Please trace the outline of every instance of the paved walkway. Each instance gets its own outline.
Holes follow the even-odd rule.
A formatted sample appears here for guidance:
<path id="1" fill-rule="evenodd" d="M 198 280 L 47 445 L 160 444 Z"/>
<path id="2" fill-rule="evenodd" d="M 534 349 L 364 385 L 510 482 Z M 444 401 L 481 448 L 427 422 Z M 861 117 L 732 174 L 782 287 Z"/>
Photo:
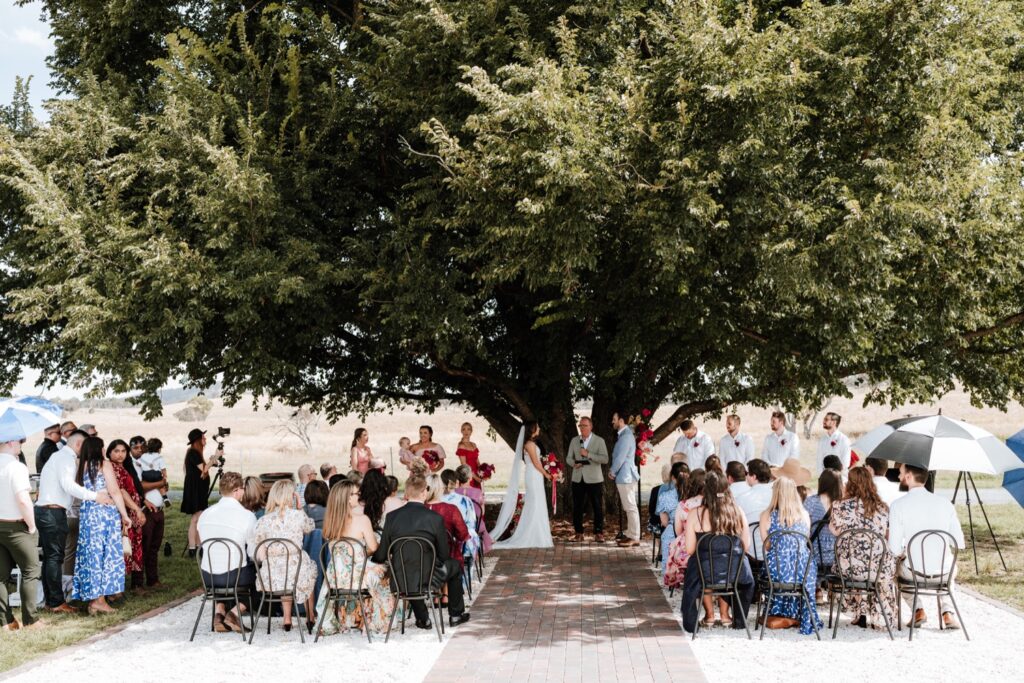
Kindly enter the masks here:
<path id="1" fill-rule="evenodd" d="M 571 544 L 556 541 L 555 549 L 503 551 L 494 554 L 500 558 L 488 582 L 472 607 L 472 620 L 458 630 L 425 680 L 429 683 L 476 683 L 487 680 L 514 680 L 524 683 L 540 681 L 632 682 L 651 683 L 706 680 L 642 553 L 647 549 L 621 550 L 613 544 Z"/>

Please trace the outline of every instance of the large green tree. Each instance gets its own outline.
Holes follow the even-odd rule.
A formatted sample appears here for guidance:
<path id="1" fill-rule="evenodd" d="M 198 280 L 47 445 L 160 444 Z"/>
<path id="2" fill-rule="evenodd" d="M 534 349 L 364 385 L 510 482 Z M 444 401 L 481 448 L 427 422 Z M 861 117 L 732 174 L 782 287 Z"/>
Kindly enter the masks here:
<path id="1" fill-rule="evenodd" d="M 872 400 L 928 399 L 962 384 L 978 402 L 996 405 L 1024 396 L 1024 246 L 1021 242 L 1022 19 L 1018 2 L 969 0 L 852 0 L 844 3 L 398 0 L 346 3 L 214 3 L 208 5 L 45 0 L 59 46 L 51 67 L 70 98 L 50 105 L 50 123 L 26 138 L 0 141 L 5 182 L 18 193 L 25 219 L 3 236 L 5 260 L 19 275 L 3 330 L 37 329 L 17 351 L 53 381 L 101 381 L 107 389 L 140 392 L 145 412 L 160 412 L 155 390 L 175 375 L 201 386 L 220 378 L 228 399 L 250 392 L 337 415 L 413 401 L 428 408 L 448 400 L 471 406 L 509 443 L 521 419 L 539 419 L 552 449 L 562 453 L 574 432 L 573 404 L 590 399 L 599 431 L 616 405 L 631 411 L 672 402 L 680 406 L 655 432 L 660 441 L 686 418 L 737 403 L 807 405 L 847 391 L 843 379 L 860 374 L 873 384 Z"/>

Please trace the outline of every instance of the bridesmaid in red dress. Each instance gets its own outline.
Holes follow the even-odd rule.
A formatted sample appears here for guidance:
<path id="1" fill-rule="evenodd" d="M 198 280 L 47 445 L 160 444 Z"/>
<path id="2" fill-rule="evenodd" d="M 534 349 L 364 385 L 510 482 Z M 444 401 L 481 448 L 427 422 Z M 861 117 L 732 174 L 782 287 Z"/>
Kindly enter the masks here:
<path id="1" fill-rule="evenodd" d="M 470 486 L 478 489 L 482 489 L 482 484 L 477 474 L 477 470 L 479 466 L 479 451 L 477 447 L 471 440 L 473 429 L 472 425 L 467 422 L 462 424 L 461 429 L 462 438 L 456 449 L 456 455 L 459 457 L 461 464 L 466 465 L 470 468 L 471 472 Z"/>

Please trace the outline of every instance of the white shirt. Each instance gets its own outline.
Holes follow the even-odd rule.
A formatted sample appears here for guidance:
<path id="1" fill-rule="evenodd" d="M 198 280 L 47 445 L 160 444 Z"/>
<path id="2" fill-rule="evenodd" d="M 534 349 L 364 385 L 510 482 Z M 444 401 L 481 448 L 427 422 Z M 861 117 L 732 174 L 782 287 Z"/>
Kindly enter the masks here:
<path id="1" fill-rule="evenodd" d="M 771 502 L 773 487 L 772 483 L 758 483 L 736 498 L 736 502 L 743 511 L 749 524 L 753 524 L 759 521 L 762 512 L 768 508 Z M 759 529 L 752 537 L 753 549 L 757 556 L 763 559 Z"/>
<path id="2" fill-rule="evenodd" d="M 23 491 L 30 492 L 29 474 L 27 466 L 21 463 L 16 456 L 6 453 L 0 453 L 0 520 L 16 521 L 24 518 L 23 512 L 17 504 L 16 496 Z"/>
<path id="3" fill-rule="evenodd" d="M 592 431 L 591 434 L 585 439 L 581 439 L 581 448 L 585 449 L 589 449 L 589 444 L 594 436 Z"/>
<path id="4" fill-rule="evenodd" d="M 893 502 L 898 499 L 904 496 L 906 492 L 900 492 L 898 484 L 890 481 L 885 476 L 874 476 L 873 479 L 880 498 L 891 508 Z"/>
<path id="5" fill-rule="evenodd" d="M 748 492 L 751 487 L 744 481 L 739 481 L 729 485 L 730 492 L 731 492 L 735 501 L 739 496 Z"/>
<path id="6" fill-rule="evenodd" d="M 826 432 L 819 440 L 817 448 L 817 473 L 821 473 L 824 468 L 823 463 L 825 457 L 829 455 L 837 455 L 841 461 L 844 473 L 847 472 L 850 466 L 851 454 L 851 445 L 848 437 L 837 429 L 830 435 Z"/>
<path id="7" fill-rule="evenodd" d="M 949 532 L 956 541 L 960 550 L 965 547 L 963 531 L 955 509 L 949 500 L 929 492 L 923 486 L 914 488 L 893 503 L 890 509 L 889 530 L 889 546 L 893 554 L 898 557 L 903 555 L 911 538 L 918 532 L 926 530 L 939 530 Z M 943 552 L 943 545 L 933 536 L 924 546 L 916 545 L 910 549 L 915 567 L 919 572 L 926 567 L 930 574 L 938 571 Z M 946 559 L 951 559 L 947 550 Z"/>
<path id="8" fill-rule="evenodd" d="M 233 497 L 227 496 L 203 512 L 200 516 L 197 527 L 201 541 L 214 538 L 223 538 L 231 540 L 238 544 L 247 556 L 251 558 L 255 547 L 255 532 L 257 520 L 254 514 L 245 508 Z M 224 546 L 215 546 L 203 557 L 202 568 L 212 575 L 222 574 L 245 565 L 241 558 L 233 556 L 228 558 Z"/>
<path id="9" fill-rule="evenodd" d="M 97 497 L 96 492 L 91 491 L 76 482 L 78 457 L 71 448 L 64 446 L 56 452 L 49 458 L 40 475 L 39 490 L 36 506 L 58 505 L 66 510 L 71 508 L 75 499 L 95 501 Z"/>
<path id="10" fill-rule="evenodd" d="M 703 469 L 707 458 L 715 453 L 713 440 L 703 431 L 698 430 L 692 439 L 686 437 L 684 433 L 676 442 L 672 453 L 682 453 L 686 455 L 688 464 L 691 472 L 697 469 Z"/>
<path id="11" fill-rule="evenodd" d="M 737 432 L 735 438 L 727 433 L 720 441 L 718 452 L 724 468 L 729 462 L 736 461 L 745 464 L 754 458 L 754 446 L 752 438 L 748 435 L 742 432 Z"/>
<path id="12" fill-rule="evenodd" d="M 141 479 L 141 471 L 161 471 L 166 469 L 166 464 L 161 454 L 147 452 L 142 454 L 139 458 L 135 459 Z M 159 490 L 154 488 L 145 493 L 145 499 L 154 505 L 158 510 L 163 508 L 163 497 Z"/>
<path id="13" fill-rule="evenodd" d="M 800 455 L 799 444 L 799 439 L 796 434 L 785 429 L 781 436 L 771 431 L 765 438 L 762 457 L 771 467 L 780 467 L 784 465 L 786 459 L 791 458 L 799 459 Z"/>

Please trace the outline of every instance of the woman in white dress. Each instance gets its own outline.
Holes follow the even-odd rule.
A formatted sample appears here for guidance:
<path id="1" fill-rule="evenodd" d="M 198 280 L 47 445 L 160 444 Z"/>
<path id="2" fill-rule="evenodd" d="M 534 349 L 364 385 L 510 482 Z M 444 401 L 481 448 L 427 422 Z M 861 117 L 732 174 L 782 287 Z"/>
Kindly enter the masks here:
<path id="1" fill-rule="evenodd" d="M 519 471 L 525 468 L 525 491 L 523 509 L 514 533 L 509 539 L 494 544 L 494 549 L 527 548 L 548 548 L 553 546 L 548 514 L 544 481 L 553 478 L 543 468 L 536 439 L 540 432 L 538 424 L 531 421 L 525 423 L 521 430 L 508 489 L 492 536 L 497 539 L 508 526 L 516 506 L 519 489 Z"/>

